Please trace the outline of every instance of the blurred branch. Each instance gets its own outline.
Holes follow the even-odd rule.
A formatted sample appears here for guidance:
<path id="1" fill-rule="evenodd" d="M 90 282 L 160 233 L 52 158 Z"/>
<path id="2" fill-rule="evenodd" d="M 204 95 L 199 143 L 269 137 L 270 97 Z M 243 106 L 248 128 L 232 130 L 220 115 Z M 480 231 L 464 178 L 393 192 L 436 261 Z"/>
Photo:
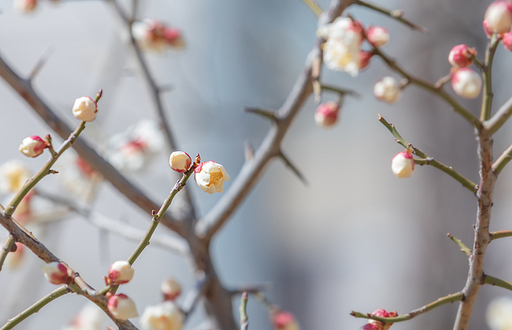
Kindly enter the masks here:
<path id="1" fill-rule="evenodd" d="M 49 303 L 54 300 L 72 291 L 70 289 L 68 286 L 64 285 L 45 296 L 28 308 L 16 316 L 8 320 L 8 322 L 4 326 L 0 328 L 0 330 L 8 330 L 13 328 L 27 318 L 32 315 L 36 313 Z"/>
<path id="2" fill-rule="evenodd" d="M 323 11 L 316 1 L 312 0 L 302 0 L 314 14 L 317 18 L 321 15 Z"/>
<path id="3" fill-rule="evenodd" d="M 199 300 L 203 296 L 209 282 L 209 278 L 204 274 L 197 282 L 195 287 L 187 293 L 187 296 L 186 296 L 182 306 L 182 310 L 185 315 L 186 320 L 194 310 Z"/>
<path id="4" fill-rule="evenodd" d="M 248 294 L 247 292 L 243 292 L 241 299 L 240 308 L 239 306 L 240 318 L 241 330 L 248 330 L 249 326 L 249 324 L 247 312 Z"/>
<path id="5" fill-rule="evenodd" d="M 425 33 L 427 32 L 427 29 L 411 22 L 410 21 L 403 18 L 403 12 L 399 10 L 394 10 L 392 11 L 380 6 L 366 2 L 367 1 L 356 0 L 355 3 L 357 5 L 363 6 L 388 16 L 406 25 L 415 30 Z"/>
<path id="6" fill-rule="evenodd" d="M 504 288 L 508 290 L 512 290 L 512 283 L 486 274 L 484 274 L 484 283 L 499 287 Z"/>
<path id="7" fill-rule="evenodd" d="M 370 313 L 362 313 L 353 311 L 349 314 L 357 318 L 362 318 L 375 320 L 388 324 L 406 321 L 411 319 L 419 315 L 427 312 L 435 308 L 443 305 L 448 303 L 452 303 L 456 301 L 460 301 L 464 299 L 464 295 L 460 292 L 458 292 L 438 299 L 435 301 L 422 307 L 405 314 L 394 317 L 386 317 L 388 318 L 374 316 Z"/>
<path id="8" fill-rule="evenodd" d="M 512 158 L 512 145 L 510 145 L 494 163 L 493 162 L 492 168 L 495 174 L 495 175 L 499 175 L 505 166 L 509 163 Z"/>
<path id="9" fill-rule="evenodd" d="M 355 91 L 351 90 L 344 89 L 334 86 L 321 84 L 321 90 L 326 90 L 340 94 L 341 96 L 348 95 L 355 97 L 361 97 L 361 95 Z"/>
<path id="10" fill-rule="evenodd" d="M 296 166 L 286 157 L 282 151 L 280 151 L 280 156 L 281 158 L 290 169 L 299 179 L 303 184 L 307 186 L 308 184 L 308 182 L 304 175 L 300 172 Z"/>
<path id="11" fill-rule="evenodd" d="M 94 170 L 98 172 L 118 190 L 137 206 L 148 213 L 159 207 L 155 202 L 151 200 L 137 187 L 128 180 L 102 157 L 81 138 L 74 143 L 73 147 L 77 152 Z M 29 81 L 18 76 L 4 61 L 0 56 L 0 75 L 33 109 L 58 135 L 65 139 L 69 136 L 72 131 L 56 113 L 50 109 L 34 90 Z M 167 214 L 161 222 L 179 234 L 183 236 L 183 230 L 181 225 Z"/>
<path id="12" fill-rule="evenodd" d="M 500 41 L 496 34 L 493 34 L 490 41 L 487 46 L 485 56 L 485 60 L 482 73 L 484 82 L 483 92 L 481 113 L 480 120 L 483 122 L 489 119 L 491 115 L 492 107 L 493 94 L 492 87 L 492 66 L 495 52 Z"/>
<path id="13" fill-rule="evenodd" d="M 386 121 L 383 117 L 379 115 L 379 121 L 392 133 L 395 138 L 396 142 L 404 147 L 412 150 L 414 154 L 424 159 L 415 159 L 415 163 L 421 165 L 429 165 L 434 167 L 444 172 L 453 178 L 460 183 L 474 194 L 476 193 L 478 186 L 474 183 L 460 174 L 451 167 L 444 164 L 427 155 L 407 141 L 400 136 L 394 125 Z"/>
<path id="14" fill-rule="evenodd" d="M 169 121 L 161 99 L 161 93 L 162 89 L 158 86 L 143 55 L 141 50 L 133 36 L 131 29 L 135 16 L 130 20 L 116 0 L 108 0 L 122 25 L 123 29 L 125 29 L 129 37 L 130 45 L 137 63 L 140 69 L 141 75 L 143 80 L 147 85 L 150 97 L 158 115 L 161 128 L 163 132 L 171 152 L 178 149 L 176 141 L 169 123 Z M 193 202 L 190 194 L 186 188 L 185 191 L 185 199 L 187 203 L 187 212 L 186 216 L 189 221 L 195 221 L 195 211 Z M 134 15 L 136 14 L 137 0 L 133 0 L 133 9 Z"/>
<path id="15" fill-rule="evenodd" d="M 29 81 L 33 81 L 39 72 L 46 63 L 50 57 L 53 53 L 54 52 L 52 48 L 48 48 L 43 54 L 32 70 L 28 78 Z"/>
<path id="16" fill-rule="evenodd" d="M 492 232 L 490 233 L 491 237 L 491 240 L 502 238 L 511 237 L 512 235 L 512 230 L 503 230 L 505 231 L 500 231 Z"/>
<path id="17" fill-rule="evenodd" d="M 9 235 L 5 241 L 0 252 L 0 271 L 1 271 L 6 258 L 8 254 L 8 253 L 13 252 L 12 249 L 15 244 L 14 237 L 13 239 L 12 235 Z"/>
<path id="18" fill-rule="evenodd" d="M 253 157 L 249 160 L 245 162 L 237 177 L 232 184 L 230 188 L 222 197 L 219 201 L 196 226 L 196 233 L 208 241 L 210 241 L 213 236 L 224 224 L 252 188 L 268 162 L 273 158 L 280 155 L 280 144 L 285 134 L 293 119 L 300 109 L 308 97 L 312 92 L 312 81 L 311 72 L 313 62 L 319 58 L 321 51 L 322 38 L 317 38 L 312 49 L 308 55 L 304 69 L 302 70 L 285 102 L 275 114 L 277 119 L 276 124 L 272 126 L 260 146 L 255 152 Z M 340 15 L 349 5 L 353 4 L 355 0 L 334 0 L 331 4 L 330 8 L 319 17 L 319 26 L 323 26 L 331 22 Z"/>
<path id="19" fill-rule="evenodd" d="M 491 118 L 484 122 L 484 127 L 488 133 L 490 135 L 494 134 L 508 119 L 512 114 L 512 96 L 500 108 Z"/>
<path id="20" fill-rule="evenodd" d="M 461 251 L 461 252 L 465 253 L 468 258 L 471 254 L 471 250 L 460 240 L 454 236 L 449 233 L 447 235 L 449 238 L 451 240 L 457 244 L 460 247 Z"/>

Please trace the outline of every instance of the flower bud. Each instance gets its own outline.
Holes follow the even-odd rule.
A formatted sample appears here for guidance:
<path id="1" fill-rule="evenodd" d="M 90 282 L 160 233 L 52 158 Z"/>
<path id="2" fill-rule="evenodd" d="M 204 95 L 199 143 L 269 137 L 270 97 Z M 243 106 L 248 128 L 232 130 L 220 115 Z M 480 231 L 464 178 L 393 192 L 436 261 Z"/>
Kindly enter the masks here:
<path id="1" fill-rule="evenodd" d="M 317 125 L 326 128 L 333 126 L 337 122 L 339 109 L 339 104 L 331 101 L 326 103 L 321 104 L 317 109 L 315 113 L 315 121 Z"/>
<path id="2" fill-rule="evenodd" d="M 394 174 L 399 178 L 408 178 L 412 175 L 414 170 L 415 164 L 413 157 L 410 150 L 406 150 L 408 151 L 403 151 L 398 153 L 393 157 L 391 167 Z"/>
<path id="3" fill-rule="evenodd" d="M 124 294 L 116 294 L 109 298 L 107 307 L 111 314 L 116 318 L 120 320 L 126 320 L 130 318 L 138 317 L 138 313 L 134 301 Z"/>
<path id="4" fill-rule="evenodd" d="M 394 77 L 385 77 L 377 82 L 374 87 L 374 94 L 376 98 L 382 101 L 392 104 L 399 100 L 401 96 L 401 90 L 399 84 Z"/>
<path id="5" fill-rule="evenodd" d="M 161 289 L 164 296 L 164 300 L 169 301 L 174 301 L 181 293 L 181 287 L 178 282 L 171 278 L 164 280 L 161 285 Z"/>
<path id="6" fill-rule="evenodd" d="M 22 14 L 26 14 L 31 12 L 35 10 L 37 6 L 37 0 L 15 0 L 13 6 L 15 11 Z"/>
<path id="7" fill-rule="evenodd" d="M 55 284 L 64 284 L 69 283 L 71 279 L 68 273 L 68 268 L 60 262 L 51 262 L 42 266 L 43 273 L 50 283 Z"/>
<path id="8" fill-rule="evenodd" d="M 504 47 L 511 51 L 512 51 L 512 32 L 508 32 L 503 35 L 502 43 L 503 42 Z"/>
<path id="9" fill-rule="evenodd" d="M 367 324 L 361 329 L 366 330 L 387 330 L 391 327 L 392 323 L 385 324 L 380 321 L 369 319 Z M 373 312 L 372 315 L 379 317 L 385 318 L 390 317 L 395 317 L 399 315 L 397 313 L 393 311 L 388 313 L 385 309 L 380 309 Z"/>
<path id="10" fill-rule="evenodd" d="M 38 156 L 43 153 L 44 150 L 47 146 L 46 142 L 38 136 L 31 136 L 24 139 L 19 147 L 19 151 L 25 155 L 25 156 L 34 158 Z"/>
<path id="11" fill-rule="evenodd" d="M 184 173 L 187 172 L 190 167 L 192 163 L 192 159 L 191 158 L 187 153 L 180 151 L 173 151 L 170 156 L 169 163 L 170 167 L 175 171 L 180 173 Z"/>
<path id="12" fill-rule="evenodd" d="M 134 270 L 131 266 L 129 262 L 123 260 L 121 261 L 117 261 L 112 264 L 108 272 L 108 278 L 111 284 L 124 284 L 129 282 L 133 278 L 134 274 Z"/>
<path id="13" fill-rule="evenodd" d="M 284 311 L 279 311 L 273 315 L 273 322 L 275 330 L 300 330 L 300 326 L 299 325 L 292 314 L 288 312 Z"/>
<path id="14" fill-rule="evenodd" d="M 164 302 L 154 306 L 147 306 L 140 320 L 142 330 L 155 330 L 159 329 L 172 330 L 179 330 L 183 327 L 184 317 L 183 313 L 181 311 L 174 303 L 169 301 Z"/>
<path id="15" fill-rule="evenodd" d="M 97 106 L 95 102 L 89 97 L 81 97 L 76 99 L 73 106 L 72 111 L 74 116 L 79 120 L 89 122 L 95 120 L 97 111 Z"/>
<path id="16" fill-rule="evenodd" d="M 225 182 L 229 181 L 230 177 L 229 175 L 222 165 L 219 164 L 212 161 L 208 161 L 200 164 L 195 170 L 195 178 L 196 182 L 201 189 L 206 192 L 210 194 L 217 192 L 223 192 L 224 181 Z"/>
<path id="17" fill-rule="evenodd" d="M 482 86 L 482 80 L 479 74 L 473 70 L 469 68 L 458 69 L 453 75 L 452 80 L 452 87 L 455 93 L 460 96 L 464 98 L 472 99 L 478 97 Z"/>
<path id="18" fill-rule="evenodd" d="M 375 54 L 372 52 L 364 51 L 360 51 L 359 54 L 359 70 L 363 70 L 364 69 L 369 65 L 371 57 Z"/>
<path id="19" fill-rule="evenodd" d="M 471 55 L 476 56 L 477 52 L 474 48 L 470 48 L 464 44 L 459 44 L 461 45 L 454 46 L 451 50 L 449 54 L 448 59 L 451 65 L 456 68 L 462 68 L 470 66 L 472 63 Z"/>
<path id="20" fill-rule="evenodd" d="M 487 35 L 491 35 L 494 33 L 502 33 L 509 32 L 511 28 L 512 24 L 512 5 L 507 1 L 495 1 L 489 5 L 485 13 L 484 19 L 483 23 L 484 29 Z"/>
<path id="21" fill-rule="evenodd" d="M 366 32 L 367 38 L 370 43 L 376 47 L 380 47 L 385 45 L 389 40 L 390 36 L 386 28 L 375 26 L 377 27 L 372 27 Z"/>

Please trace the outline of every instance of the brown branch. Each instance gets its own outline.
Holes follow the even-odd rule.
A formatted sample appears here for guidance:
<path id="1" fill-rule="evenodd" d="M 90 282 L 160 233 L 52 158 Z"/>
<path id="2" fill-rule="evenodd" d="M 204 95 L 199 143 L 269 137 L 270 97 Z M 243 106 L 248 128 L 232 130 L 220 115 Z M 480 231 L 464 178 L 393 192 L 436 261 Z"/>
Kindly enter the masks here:
<path id="1" fill-rule="evenodd" d="M 275 114 L 277 121 L 270 129 L 260 146 L 254 154 L 252 158 L 244 163 L 240 172 L 229 189 L 220 200 L 196 226 L 196 231 L 198 235 L 209 241 L 217 231 L 221 228 L 252 188 L 268 162 L 275 157 L 280 155 L 280 144 L 293 119 L 311 93 L 312 93 L 312 80 L 311 76 L 312 64 L 319 56 L 321 52 L 320 47 L 322 43 L 322 38 L 317 38 L 312 49 L 307 58 L 305 66 L 295 83 L 285 102 Z M 355 2 L 355 0 L 336 0 L 331 3 L 330 8 L 319 17 L 319 27 L 331 22 L 341 14 L 347 7 Z"/>

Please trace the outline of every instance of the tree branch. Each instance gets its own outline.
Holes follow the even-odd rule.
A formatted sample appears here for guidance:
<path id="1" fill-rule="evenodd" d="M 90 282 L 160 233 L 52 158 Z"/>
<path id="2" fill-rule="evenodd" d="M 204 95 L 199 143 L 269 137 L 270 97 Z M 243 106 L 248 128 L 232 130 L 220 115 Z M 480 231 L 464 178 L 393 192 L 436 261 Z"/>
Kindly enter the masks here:
<path id="1" fill-rule="evenodd" d="M 512 283 L 486 274 L 484 276 L 484 281 L 482 281 L 486 284 L 489 284 L 495 286 L 496 286 L 507 289 L 508 290 L 512 290 Z"/>
<path id="2" fill-rule="evenodd" d="M 388 16 L 406 25 L 415 30 L 425 33 L 427 32 L 427 29 L 418 25 L 415 24 L 403 18 L 403 12 L 399 10 L 396 10 L 392 11 L 374 4 L 369 3 L 365 1 L 358 0 L 354 3 L 356 4 L 373 10 Z"/>
<path id="3" fill-rule="evenodd" d="M 510 237 L 512 236 L 512 230 L 503 230 L 505 231 L 500 231 L 492 232 L 490 233 L 491 237 L 492 240 L 501 238 Z"/>
<path id="4" fill-rule="evenodd" d="M 483 122 L 489 119 L 491 114 L 492 108 L 493 93 L 492 88 L 492 66 L 495 52 L 500 41 L 496 34 L 492 34 L 491 40 L 488 44 L 486 49 L 485 58 L 482 75 L 484 83 L 483 92 L 481 112 L 480 120 Z"/>
<path id="5" fill-rule="evenodd" d="M 496 176 L 500 174 L 500 173 L 503 169 L 512 159 L 512 145 L 510 145 L 494 163 L 493 162 L 492 168 Z"/>
<path id="6" fill-rule="evenodd" d="M 471 254 L 471 250 L 460 240 L 454 236 L 449 233 L 446 235 L 461 248 L 461 252 L 465 253 L 468 258 Z"/>

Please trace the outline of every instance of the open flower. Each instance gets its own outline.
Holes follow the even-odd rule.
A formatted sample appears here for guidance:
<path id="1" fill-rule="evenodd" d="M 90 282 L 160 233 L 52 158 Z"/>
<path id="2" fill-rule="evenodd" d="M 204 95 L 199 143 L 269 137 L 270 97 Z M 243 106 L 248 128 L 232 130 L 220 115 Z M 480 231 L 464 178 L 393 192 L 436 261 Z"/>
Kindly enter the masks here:
<path id="1" fill-rule="evenodd" d="M 324 62 L 329 69 L 337 71 L 343 71 L 347 72 L 353 76 L 357 76 L 360 65 L 360 58 L 359 54 L 361 44 L 363 39 L 362 34 L 362 27 L 360 23 L 354 22 L 349 18 L 345 17 L 339 17 L 331 24 L 329 24 L 317 31 L 317 34 L 327 40 L 323 47 L 323 58 Z"/>
<path id="2" fill-rule="evenodd" d="M 452 81 L 452 87 L 455 93 L 460 96 L 464 98 L 472 99 L 477 97 L 480 93 L 482 86 L 482 80 L 479 74 L 473 70 L 469 68 L 463 68 L 458 70 L 453 74 Z"/>
<path id="3" fill-rule="evenodd" d="M 184 316 L 180 309 L 171 301 L 165 301 L 157 305 L 151 306 L 146 307 L 142 316 L 140 320 L 141 326 L 143 330 L 180 330 L 183 326 Z"/>
<path id="4" fill-rule="evenodd" d="M 25 183 L 31 176 L 29 169 L 22 163 L 18 161 L 14 160 L 3 164 L 0 168 L 0 192 L 7 193 L 13 193 L 18 191 L 22 188 Z"/>
<path id="5" fill-rule="evenodd" d="M 164 280 L 161 285 L 161 290 L 164 296 L 164 300 L 167 301 L 174 301 L 181 293 L 181 287 L 178 282 L 171 278 Z"/>
<path id="6" fill-rule="evenodd" d="M 116 294 L 109 298 L 107 306 L 111 314 L 116 318 L 120 320 L 127 320 L 130 318 L 138 317 L 137 309 L 134 301 L 130 298 L 124 294 Z"/>
<path id="7" fill-rule="evenodd" d="M 85 96 L 76 99 L 73 106 L 72 110 L 74 117 L 82 121 L 90 122 L 95 120 L 97 111 L 97 105 L 95 101 L 89 97 Z"/>
<path id="8" fill-rule="evenodd" d="M 26 156 L 34 158 L 38 156 L 43 153 L 44 150 L 47 146 L 46 142 L 38 136 L 30 136 L 24 139 L 19 147 L 19 151 Z"/>
<path id="9" fill-rule="evenodd" d="M 225 182 L 229 181 L 230 177 L 229 175 L 222 165 L 219 164 L 212 161 L 208 161 L 200 164 L 195 170 L 195 178 L 196 182 L 201 189 L 206 192 L 210 194 L 217 192 L 223 192 L 224 181 Z"/>
<path id="10" fill-rule="evenodd" d="M 132 35 L 142 49 L 155 52 L 160 52 L 167 48 L 182 49 L 185 45 L 184 40 L 180 31 L 173 27 L 168 27 L 157 21 L 149 20 L 138 21 L 134 22 L 132 26 Z"/>
<path id="11" fill-rule="evenodd" d="M 382 101 L 392 104 L 399 100 L 401 96 L 401 90 L 399 84 L 394 77 L 385 77 L 377 82 L 374 87 L 374 94 L 376 98 Z"/>
<path id="12" fill-rule="evenodd" d="M 50 283 L 55 284 L 64 284 L 68 283 L 71 279 L 68 273 L 68 268 L 60 262 L 51 262 L 42 266 L 43 273 Z"/>
<path id="13" fill-rule="evenodd" d="M 392 162 L 391 168 L 393 173 L 399 178 L 409 178 L 413 173 L 415 165 L 414 159 L 409 149 L 407 151 L 403 151 L 398 153 L 393 157 Z"/>
<path id="14" fill-rule="evenodd" d="M 123 260 L 121 261 L 117 261 L 112 264 L 108 272 L 108 278 L 111 284 L 124 284 L 129 282 L 133 278 L 134 274 L 134 270 L 131 266 L 129 262 Z"/>
<path id="15" fill-rule="evenodd" d="M 151 120 L 146 119 L 138 122 L 138 123 L 128 127 L 126 131 L 112 136 L 107 143 L 107 148 L 106 152 L 108 161 L 115 167 L 120 170 L 136 171 L 141 170 L 147 166 L 153 157 L 163 149 L 164 143 L 164 139 L 158 124 Z"/>

